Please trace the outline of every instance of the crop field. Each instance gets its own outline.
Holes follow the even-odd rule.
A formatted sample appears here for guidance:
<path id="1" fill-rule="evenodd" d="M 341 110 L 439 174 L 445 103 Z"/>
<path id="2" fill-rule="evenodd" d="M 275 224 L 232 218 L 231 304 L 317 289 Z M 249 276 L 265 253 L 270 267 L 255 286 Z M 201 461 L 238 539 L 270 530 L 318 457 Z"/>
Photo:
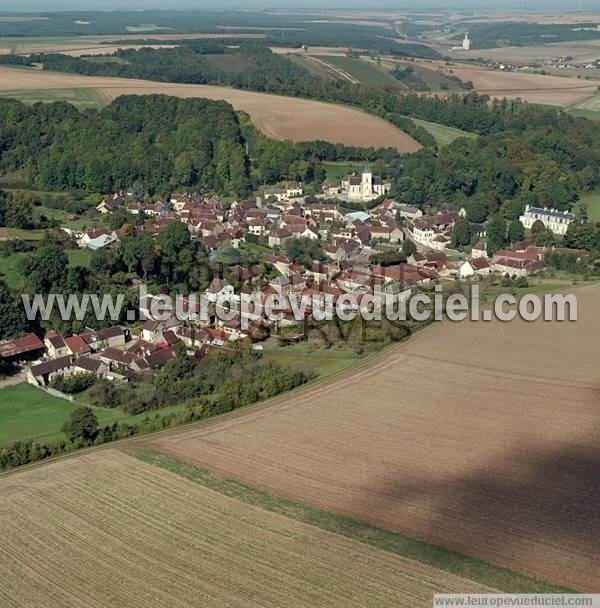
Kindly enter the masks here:
<path id="1" fill-rule="evenodd" d="M 327 62 L 349 74 L 360 83 L 370 86 L 377 86 L 388 85 L 400 88 L 402 85 L 383 67 L 379 67 L 374 63 L 365 61 L 354 57 L 332 56 L 320 57 Z"/>
<path id="2" fill-rule="evenodd" d="M 520 98 L 527 102 L 563 106 L 571 105 L 584 98 L 594 94 L 600 83 L 598 80 L 585 80 L 555 76 L 550 76 L 521 72 L 510 72 L 453 64 L 451 68 L 454 75 L 464 81 L 472 81 L 476 92 L 498 98 L 516 99 Z"/>
<path id="3" fill-rule="evenodd" d="M 19 100 L 25 103 L 31 104 L 41 102 L 65 101 L 83 109 L 88 108 L 99 108 L 109 103 L 99 92 L 94 89 L 86 88 L 68 88 L 66 89 L 30 90 L 10 91 L 4 91 L 0 93 L 2 97 Z"/>
<path id="4" fill-rule="evenodd" d="M 448 54 L 455 60 L 483 58 L 498 62 L 511 63 L 519 65 L 528 65 L 534 63 L 541 64 L 544 60 L 562 57 L 572 57 L 570 63 L 584 64 L 595 61 L 598 57 L 598 40 L 591 40 L 587 41 L 576 41 L 565 43 L 552 43 L 544 45 L 526 46 L 513 46 L 485 49 L 475 49 L 468 51 L 452 51 Z"/>
<path id="5" fill-rule="evenodd" d="M 478 136 L 472 133 L 444 125 L 410 117 L 409 118 L 416 124 L 423 127 L 427 131 L 435 138 L 437 143 L 442 146 L 447 145 L 459 137 L 465 137 L 473 139 Z"/>
<path id="6" fill-rule="evenodd" d="M 161 468 L 143 462 L 113 449 L 70 459 L 0 479 L 0 554 L 4 565 L 0 573 L 0 604 L 5 608 L 40 605 L 62 608 L 74 606 L 180 608 L 191 606 L 236 608 L 274 606 L 346 608 L 373 607 L 397 607 L 416 608 L 430 606 L 432 594 L 436 592 L 485 592 L 491 589 L 419 563 L 229 497 Z"/>
<path id="7" fill-rule="evenodd" d="M 256 127 L 269 137 L 280 140 L 306 141 L 318 139 L 355 146 L 394 147 L 402 152 L 411 153 L 420 149 L 420 145 L 407 134 L 382 119 L 348 107 L 320 102 L 205 85 L 186 85 L 114 78 L 83 76 L 75 74 L 65 74 L 23 69 L 0 68 L 0 96 L 3 91 L 53 89 L 91 88 L 99 90 L 104 97 L 111 100 L 121 95 L 159 93 L 183 97 L 201 97 L 213 99 L 222 99 L 232 104 L 235 109 L 248 113 Z"/>
<path id="8" fill-rule="evenodd" d="M 593 339 L 600 321 L 599 287 L 573 288 L 579 302 L 578 322 L 448 323 L 384 353 L 381 357 L 320 385 L 204 427 L 146 440 L 146 445 L 168 455 L 255 486 L 267 492 L 438 544 L 534 576 L 583 591 L 600 591 L 600 512 L 597 507 L 600 495 L 597 473 L 600 462 L 600 376 L 597 365 L 600 343 Z"/>

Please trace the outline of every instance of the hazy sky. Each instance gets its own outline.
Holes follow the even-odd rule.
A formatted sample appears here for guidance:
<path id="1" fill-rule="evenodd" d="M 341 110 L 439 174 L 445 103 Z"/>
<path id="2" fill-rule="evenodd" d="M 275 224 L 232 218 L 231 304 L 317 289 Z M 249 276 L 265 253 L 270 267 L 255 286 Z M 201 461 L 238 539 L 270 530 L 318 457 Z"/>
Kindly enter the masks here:
<path id="1" fill-rule="evenodd" d="M 85 0 L 0 0 L 0 12 L 17 11 L 41 11 L 60 10 L 171 9 L 184 8 L 213 9 L 217 10 L 227 8 L 290 8 L 329 9 L 337 7 L 363 9 L 376 8 L 388 8 L 397 10 L 450 9 L 463 8 L 493 10 L 511 9 L 522 10 L 559 10 L 563 11 L 576 10 L 580 4 L 579 0 L 403 0 L 259 0 Z M 583 10 L 600 10 L 600 0 L 581 0 Z"/>

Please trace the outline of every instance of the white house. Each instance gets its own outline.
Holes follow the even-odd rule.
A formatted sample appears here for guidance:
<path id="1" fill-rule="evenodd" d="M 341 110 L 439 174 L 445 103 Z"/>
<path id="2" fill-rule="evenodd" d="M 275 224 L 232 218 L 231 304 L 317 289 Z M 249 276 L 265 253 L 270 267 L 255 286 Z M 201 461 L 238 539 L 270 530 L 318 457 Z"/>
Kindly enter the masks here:
<path id="1" fill-rule="evenodd" d="M 487 259 L 483 257 L 471 259 L 466 260 L 459 268 L 458 273 L 460 278 L 466 278 L 474 276 L 485 276 L 491 273 L 491 268 Z"/>
<path id="2" fill-rule="evenodd" d="M 527 205 L 524 214 L 519 219 L 525 228 L 530 229 L 537 220 L 541 221 L 547 229 L 556 234 L 563 235 L 565 234 L 570 224 L 576 219 L 574 214 L 567 211 L 560 211 L 552 209 L 533 207 Z"/>

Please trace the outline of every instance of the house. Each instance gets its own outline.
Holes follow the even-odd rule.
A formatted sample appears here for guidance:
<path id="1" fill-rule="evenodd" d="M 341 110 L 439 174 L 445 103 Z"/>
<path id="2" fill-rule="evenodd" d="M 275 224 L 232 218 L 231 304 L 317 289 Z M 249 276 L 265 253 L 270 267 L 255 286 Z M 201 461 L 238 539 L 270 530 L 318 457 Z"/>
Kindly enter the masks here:
<path id="1" fill-rule="evenodd" d="M 44 338 L 44 342 L 49 358 L 55 358 L 70 355 L 71 353 L 63 337 L 53 331 L 49 331 Z"/>
<path id="2" fill-rule="evenodd" d="M 492 271 L 501 274 L 508 274 L 512 276 L 526 276 L 544 267 L 544 263 L 540 261 L 535 253 L 516 252 L 509 250 L 499 250 L 493 255 L 491 266 Z"/>
<path id="3" fill-rule="evenodd" d="M 531 207 L 527 205 L 524 213 L 519 219 L 526 229 L 531 229 L 534 223 L 539 220 L 543 223 L 546 229 L 556 234 L 563 235 L 567 232 L 569 225 L 576 220 L 575 215 L 566 211 L 560 211 L 555 209 L 551 209 L 535 207 Z"/>
<path id="4" fill-rule="evenodd" d="M 302 196 L 303 192 L 302 183 L 295 181 L 291 181 L 287 184 L 286 191 L 288 198 L 293 197 Z"/>
<path id="5" fill-rule="evenodd" d="M 115 231 L 109 232 L 105 230 L 97 230 L 89 230 L 83 234 L 83 236 L 79 239 L 78 243 L 80 247 L 95 250 L 99 249 L 119 240 Z"/>
<path id="6" fill-rule="evenodd" d="M 9 359 L 13 359 L 17 357 L 31 357 L 41 354 L 45 347 L 44 343 L 33 333 L 29 333 L 22 337 L 9 340 L 4 340 L 0 341 L 0 358 L 5 360 Z"/>
<path id="7" fill-rule="evenodd" d="M 81 355 L 86 355 L 91 352 L 91 348 L 87 343 L 81 336 L 76 335 L 65 339 L 64 341 L 67 347 L 70 354 L 77 357 Z"/>
<path id="8" fill-rule="evenodd" d="M 81 356 L 74 360 L 72 366 L 74 373 L 94 373 L 97 378 L 102 378 L 108 371 L 108 366 L 103 361 L 86 356 Z"/>
<path id="9" fill-rule="evenodd" d="M 486 243 L 482 241 L 480 241 L 472 247 L 471 256 L 473 259 L 482 258 L 488 258 Z"/>
<path id="10" fill-rule="evenodd" d="M 211 303 L 214 303 L 221 298 L 229 298 L 231 300 L 235 299 L 234 287 L 225 280 L 215 277 L 205 291 L 206 300 Z"/>
<path id="11" fill-rule="evenodd" d="M 474 276 L 485 276 L 491 273 L 491 268 L 488 260 L 484 257 L 480 257 L 478 258 L 468 259 L 459 267 L 458 274 L 460 278 L 468 278 Z"/>
<path id="12" fill-rule="evenodd" d="M 104 215 L 113 213 L 123 206 L 125 202 L 125 195 L 122 191 L 114 194 L 112 198 L 108 198 L 103 200 L 96 208 L 100 213 Z"/>
<path id="13" fill-rule="evenodd" d="M 353 174 L 344 176 L 341 181 L 341 193 L 348 201 L 367 202 L 384 195 L 391 189 L 391 182 L 384 182 L 382 178 L 372 173 L 367 164 L 360 176 Z"/>
<path id="14" fill-rule="evenodd" d="M 95 332 L 98 339 L 104 344 L 109 347 L 121 346 L 125 345 L 127 337 L 129 332 L 125 330 L 122 326 L 114 326 L 101 329 Z"/>
<path id="15" fill-rule="evenodd" d="M 341 191 L 340 186 L 334 184 L 328 180 L 326 180 L 321 183 L 321 189 L 325 196 L 330 197 L 334 197 L 338 195 Z"/>
<path id="16" fill-rule="evenodd" d="M 153 369 L 159 368 L 166 364 L 170 360 L 174 358 L 173 351 L 169 348 L 159 348 L 146 358 L 146 360 L 150 368 Z"/>
<path id="17" fill-rule="evenodd" d="M 439 250 L 443 250 L 450 240 L 446 235 L 452 228 L 458 218 L 458 214 L 451 212 L 441 212 L 433 216 L 425 216 L 415 219 L 412 224 L 412 231 L 414 240 L 429 247 Z"/>
<path id="18" fill-rule="evenodd" d="M 400 204 L 397 209 L 401 217 L 408 219 L 412 221 L 423 216 L 422 210 L 417 207 L 412 206 L 404 204 Z"/>
<path id="19" fill-rule="evenodd" d="M 55 376 L 72 372 L 71 366 L 72 360 L 71 354 L 42 362 L 36 365 L 34 365 L 27 371 L 27 379 L 28 383 L 39 386 L 46 386 Z"/>
<path id="20" fill-rule="evenodd" d="M 269 234 L 268 241 L 269 247 L 279 247 L 283 245 L 288 240 L 293 236 L 291 232 L 286 228 L 281 228 Z"/>

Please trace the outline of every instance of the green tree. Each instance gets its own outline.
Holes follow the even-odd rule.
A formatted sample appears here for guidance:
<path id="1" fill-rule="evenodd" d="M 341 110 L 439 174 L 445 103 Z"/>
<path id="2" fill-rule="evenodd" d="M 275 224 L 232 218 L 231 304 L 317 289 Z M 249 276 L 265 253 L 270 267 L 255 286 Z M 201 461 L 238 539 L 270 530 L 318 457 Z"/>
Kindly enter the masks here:
<path id="1" fill-rule="evenodd" d="M 451 247 L 455 249 L 460 248 L 470 243 L 470 236 L 469 223 L 466 218 L 460 217 L 456 221 L 451 233 Z"/>
<path id="2" fill-rule="evenodd" d="M 16 337 L 26 331 L 27 327 L 27 323 L 24 311 L 21 302 L 17 302 L 10 292 L 5 282 L 0 279 L 0 339 L 6 339 Z"/>
<path id="3" fill-rule="evenodd" d="M 553 233 L 549 230 L 545 230 L 537 235 L 536 245 L 542 247 L 550 247 L 554 245 L 555 241 Z"/>
<path id="4" fill-rule="evenodd" d="M 92 409 L 86 406 L 82 406 L 77 408 L 71 412 L 70 416 L 61 429 L 69 438 L 72 441 L 82 440 L 87 443 L 91 443 L 98 434 L 99 426 L 97 418 Z"/>
<path id="5" fill-rule="evenodd" d="M 407 239 L 405 239 L 402 244 L 402 252 L 406 255 L 404 256 L 409 257 L 412 255 L 417 251 L 417 247 L 416 246 L 411 240 Z"/>
<path id="6" fill-rule="evenodd" d="M 507 233 L 507 224 L 505 219 L 501 214 L 497 213 L 491 217 L 487 225 L 487 248 L 488 254 L 492 254 L 506 245 Z"/>
<path id="7" fill-rule="evenodd" d="M 513 243 L 520 241 L 524 239 L 524 228 L 522 223 L 518 219 L 514 219 L 509 223 L 508 230 L 508 242 Z"/>
<path id="8" fill-rule="evenodd" d="M 538 218 L 532 225 L 531 230 L 531 234 L 534 235 L 538 235 L 546 230 L 544 223 L 540 220 Z"/>

